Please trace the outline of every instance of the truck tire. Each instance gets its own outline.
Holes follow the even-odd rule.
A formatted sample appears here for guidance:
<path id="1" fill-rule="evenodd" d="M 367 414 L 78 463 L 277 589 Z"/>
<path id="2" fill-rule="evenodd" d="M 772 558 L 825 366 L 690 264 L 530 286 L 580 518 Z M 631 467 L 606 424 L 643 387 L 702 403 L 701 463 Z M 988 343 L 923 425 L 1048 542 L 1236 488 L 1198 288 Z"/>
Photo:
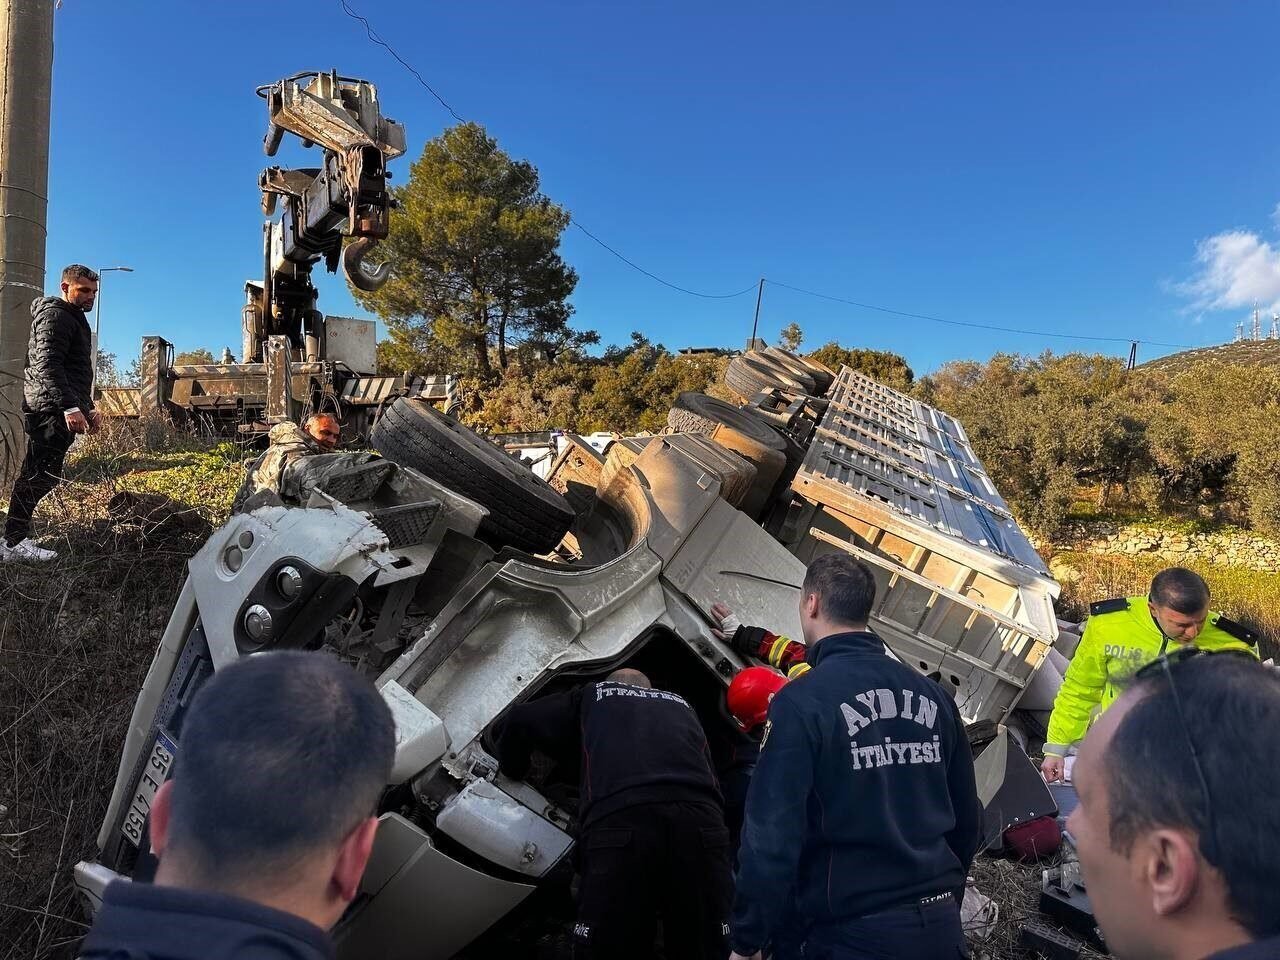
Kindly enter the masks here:
<path id="1" fill-rule="evenodd" d="M 717 427 L 723 425 L 739 431 L 767 448 L 785 452 L 787 448 L 786 440 L 777 430 L 749 411 L 699 392 L 690 391 L 679 393 L 668 415 L 668 423 L 672 432 L 697 432 L 711 437 Z"/>
<path id="2" fill-rule="evenodd" d="M 674 407 L 668 413 L 668 423 L 673 431 L 702 433 L 724 448 L 740 455 L 756 468 L 756 476 L 751 489 L 740 508 L 754 519 L 767 507 L 794 454 L 794 443 L 751 412 L 698 392 L 683 392 L 677 396 Z"/>
<path id="3" fill-rule="evenodd" d="M 766 356 L 775 361 L 783 367 L 794 374 L 803 374 L 811 379 L 815 385 L 815 395 L 824 395 L 834 379 L 829 372 L 816 366 L 793 353 L 776 347 L 769 347 L 764 352 Z"/>
<path id="4" fill-rule="evenodd" d="M 837 373 L 821 362 L 805 356 L 795 355 L 797 359 L 807 367 L 818 383 L 819 388 L 825 393 L 836 379 Z"/>
<path id="5" fill-rule="evenodd" d="M 563 497 L 507 453 L 458 422 L 442 414 L 426 402 L 403 397 L 393 401 L 370 432 L 373 445 L 386 458 L 415 470 L 480 504 L 489 511 L 479 528 L 496 542 L 532 553 L 543 553 L 555 548 L 575 517 L 571 506 Z"/>
<path id="6" fill-rule="evenodd" d="M 759 392 L 771 389 L 780 389 L 787 392 L 806 394 L 810 393 L 798 379 L 779 369 L 768 365 L 749 355 L 741 355 L 732 359 L 727 366 L 724 376 L 724 384 L 745 401 Z"/>
<path id="7" fill-rule="evenodd" d="M 765 351 L 752 351 L 747 355 L 753 360 L 764 365 L 780 374 L 794 379 L 802 388 L 802 392 L 811 395 L 817 394 L 817 387 L 816 380 L 807 369 L 795 369 L 782 359 L 774 356 Z"/>
<path id="8" fill-rule="evenodd" d="M 787 456 L 785 451 L 766 446 L 754 437 L 742 431 L 724 424 L 718 424 L 709 439 L 716 445 L 743 458 L 755 468 L 755 476 L 749 489 L 738 505 L 741 510 L 753 519 L 759 519 L 771 503 L 783 475 L 787 468 Z"/>

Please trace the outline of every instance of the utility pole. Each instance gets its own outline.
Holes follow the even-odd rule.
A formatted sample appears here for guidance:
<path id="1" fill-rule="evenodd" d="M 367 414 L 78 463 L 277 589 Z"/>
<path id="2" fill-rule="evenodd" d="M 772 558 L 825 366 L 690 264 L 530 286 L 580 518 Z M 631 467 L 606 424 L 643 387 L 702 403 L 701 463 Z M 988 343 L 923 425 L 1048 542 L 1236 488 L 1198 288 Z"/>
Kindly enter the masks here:
<path id="1" fill-rule="evenodd" d="M 31 301 L 44 294 L 46 229 L 54 4 L 53 0 L 0 0 L 0 153 L 0 472 L 6 480 L 16 472 L 26 445 L 20 417 L 23 369 L 29 336 Z"/>
<path id="2" fill-rule="evenodd" d="M 757 328 L 765 278 L 761 277 L 759 281 L 758 288 L 758 293 L 751 336 L 748 346 L 748 350 L 754 350 L 757 337 Z"/>
<path id="3" fill-rule="evenodd" d="M 1136 366 L 1137 356 L 1139 341 L 1132 341 L 1126 368 L 1127 370 L 1132 371 Z"/>

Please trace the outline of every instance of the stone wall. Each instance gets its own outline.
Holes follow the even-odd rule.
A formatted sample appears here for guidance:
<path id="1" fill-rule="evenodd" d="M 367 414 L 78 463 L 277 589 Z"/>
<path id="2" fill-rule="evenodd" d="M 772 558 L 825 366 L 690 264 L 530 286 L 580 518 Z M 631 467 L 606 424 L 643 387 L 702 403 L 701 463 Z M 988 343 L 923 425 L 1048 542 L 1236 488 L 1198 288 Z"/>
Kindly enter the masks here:
<path id="1" fill-rule="evenodd" d="M 1133 556 L 1150 555 L 1175 563 L 1195 560 L 1241 567 L 1263 572 L 1280 572 L 1280 543 L 1239 530 L 1229 529 L 1206 533 L 1164 529 L 1153 525 L 1135 524 L 1095 523 L 1075 526 L 1054 539 L 1054 546 L 1092 553 L 1129 555 Z"/>

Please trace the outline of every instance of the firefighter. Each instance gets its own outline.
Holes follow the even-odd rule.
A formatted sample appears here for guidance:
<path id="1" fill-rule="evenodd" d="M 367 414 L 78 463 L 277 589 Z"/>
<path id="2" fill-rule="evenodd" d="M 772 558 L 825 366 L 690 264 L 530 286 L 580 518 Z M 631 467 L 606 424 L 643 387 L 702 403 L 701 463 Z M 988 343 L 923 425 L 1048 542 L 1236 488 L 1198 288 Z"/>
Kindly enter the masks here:
<path id="1" fill-rule="evenodd" d="M 717 602 L 712 605 L 712 614 L 721 626 L 712 630 L 717 636 L 726 641 L 740 654 L 760 660 L 777 669 L 789 679 L 794 679 L 811 669 L 806 661 L 807 649 L 805 644 L 794 641 L 783 635 L 774 634 L 760 627 L 743 625 L 727 605 Z"/>
<path id="2" fill-rule="evenodd" d="M 581 879 L 573 941 L 575 958 L 651 958 L 655 952 L 656 921 L 661 917 L 665 956 L 674 960 L 720 960 L 725 954 L 732 879 L 729 835 L 704 731 L 693 709 L 681 696 L 654 688 L 643 672 L 619 669 L 603 681 L 512 707 L 498 728 L 497 751 L 503 773 L 520 780 L 529 774 L 534 748 L 554 758 L 574 758 L 580 770 L 578 863 Z"/>
<path id="3" fill-rule="evenodd" d="M 768 707 L 774 696 L 787 682 L 787 678 L 776 671 L 765 667 L 748 667 L 737 673 L 727 689 L 726 698 L 728 710 L 740 728 L 750 734 L 760 729 L 766 721 Z"/>
<path id="4" fill-rule="evenodd" d="M 955 958 L 966 953 L 959 906 L 969 866 L 979 845 L 981 814 L 968 742 L 955 701 L 935 682 L 890 657 L 867 623 L 875 595 L 875 580 L 866 565 L 844 553 L 822 555 L 809 566 L 801 589 L 800 616 L 810 670 L 777 691 L 770 703 L 757 766 L 748 795 L 730 937 L 734 960 L 760 956 L 788 928 L 803 926 L 805 958 Z"/>
<path id="5" fill-rule="evenodd" d="M 788 680 L 783 675 L 767 667 L 749 667 L 737 672 L 726 691 L 726 706 L 737 727 L 737 738 L 727 762 L 720 765 L 718 771 L 721 790 L 724 797 L 726 822 L 730 831 L 732 847 L 736 854 L 739 845 L 747 792 L 756 763 L 763 726 L 766 721 L 768 705 L 774 695 Z"/>
<path id="6" fill-rule="evenodd" d="M 756 752 L 721 778 L 721 787 L 725 794 L 726 816 L 732 837 L 735 869 L 747 794 L 751 777 L 755 770 L 760 741 L 767 718 L 768 707 L 776 693 L 789 682 L 786 676 L 766 666 L 746 667 L 735 675 L 726 693 L 726 705 L 740 730 L 750 738 Z M 797 910 L 793 903 L 785 913 L 772 941 L 772 960 L 799 960 L 804 933 L 797 922 Z M 725 607 L 718 615 L 724 620 L 732 617 Z"/>
<path id="7" fill-rule="evenodd" d="M 1209 609 L 1210 592 L 1205 580 L 1190 570 L 1174 567 L 1157 573 L 1147 595 L 1107 600 L 1092 604 L 1086 627 L 1055 700 L 1048 727 L 1041 771 L 1048 783 L 1064 779 L 1064 759 L 1071 747 L 1082 739 L 1093 720 L 1114 701 L 1121 691 L 1119 684 L 1149 662 L 1171 650 L 1191 645 L 1209 651 L 1232 649 L 1247 651 L 1257 656 L 1255 632 Z"/>

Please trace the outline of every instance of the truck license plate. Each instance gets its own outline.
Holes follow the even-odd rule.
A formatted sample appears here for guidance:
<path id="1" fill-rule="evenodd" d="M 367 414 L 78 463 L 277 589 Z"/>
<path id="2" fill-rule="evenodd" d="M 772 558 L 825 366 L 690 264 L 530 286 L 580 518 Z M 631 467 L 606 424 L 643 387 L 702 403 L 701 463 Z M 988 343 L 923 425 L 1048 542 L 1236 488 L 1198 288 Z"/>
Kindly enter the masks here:
<path id="1" fill-rule="evenodd" d="M 155 795 L 170 773 L 176 754 L 176 745 L 162 732 L 158 731 L 156 741 L 141 775 L 121 829 L 124 836 L 136 846 L 141 847 L 143 829 Z"/>

